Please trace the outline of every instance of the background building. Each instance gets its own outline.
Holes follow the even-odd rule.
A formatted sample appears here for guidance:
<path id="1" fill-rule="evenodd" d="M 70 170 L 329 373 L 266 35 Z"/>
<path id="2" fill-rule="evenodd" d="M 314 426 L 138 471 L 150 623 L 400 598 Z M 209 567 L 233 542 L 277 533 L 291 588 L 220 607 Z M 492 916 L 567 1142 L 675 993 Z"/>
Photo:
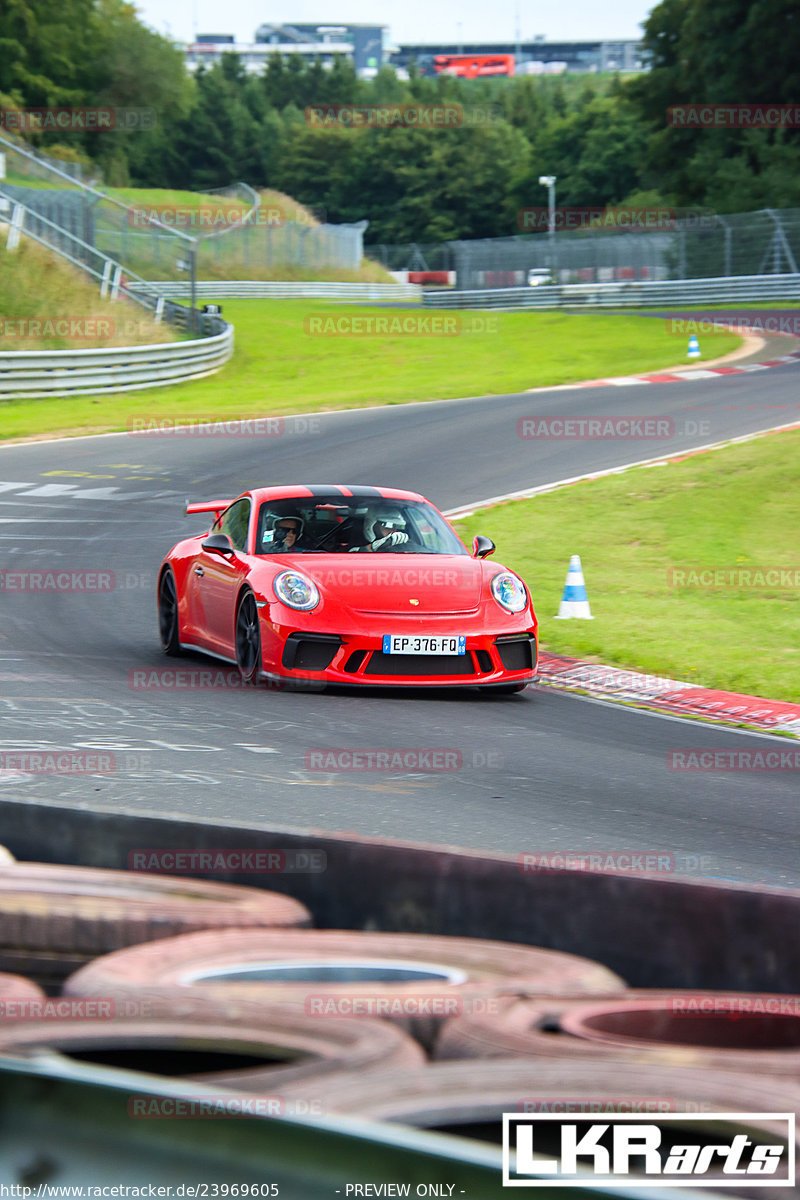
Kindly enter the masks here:
<path id="1" fill-rule="evenodd" d="M 435 55 L 442 54 L 468 55 L 495 54 L 511 54 L 516 57 L 516 74 L 547 73 L 554 68 L 574 72 L 633 72 L 647 69 L 644 47 L 636 40 L 561 42 L 547 42 L 537 39 L 531 42 L 465 43 L 461 42 L 405 44 L 392 48 L 388 58 L 390 65 L 406 70 L 413 58 L 426 74 Z"/>
<path id="2" fill-rule="evenodd" d="M 208 33 L 197 35 L 196 41 L 183 47 L 188 68 L 194 70 L 199 64 L 211 65 L 219 60 L 223 53 L 237 53 L 248 71 L 261 72 L 272 53 L 297 54 L 314 59 L 319 58 L 325 66 L 331 66 L 336 55 L 343 55 L 352 62 L 359 75 L 370 75 L 377 71 L 386 59 L 387 27 L 371 25 L 319 25 L 313 24 L 291 25 L 269 24 L 264 23 L 256 30 L 253 43 L 236 43 L 233 35 Z"/>
<path id="3" fill-rule="evenodd" d="M 371 76 L 386 62 L 404 73 L 414 59 L 423 74 L 434 74 L 433 57 L 439 54 L 473 55 L 510 54 L 516 56 L 516 74 L 572 72 L 632 72 L 648 69 L 643 45 L 635 40 L 565 42 L 547 42 L 538 38 L 530 42 L 476 43 L 424 43 L 389 46 L 387 26 L 355 24 L 307 24 L 287 25 L 264 23 L 256 30 L 253 43 L 236 43 L 233 34 L 200 33 L 194 43 L 183 46 L 188 68 L 194 70 L 201 63 L 212 65 L 226 52 L 238 53 L 247 71 L 262 72 L 271 53 L 298 54 L 310 58 L 318 58 L 329 67 L 337 54 L 346 56 L 360 76 Z"/>

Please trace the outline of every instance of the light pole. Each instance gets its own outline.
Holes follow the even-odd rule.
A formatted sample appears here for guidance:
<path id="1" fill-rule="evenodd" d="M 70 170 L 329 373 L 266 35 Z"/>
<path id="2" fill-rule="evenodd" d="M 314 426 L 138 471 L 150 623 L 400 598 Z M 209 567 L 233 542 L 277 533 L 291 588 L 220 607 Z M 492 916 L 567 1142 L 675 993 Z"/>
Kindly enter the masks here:
<path id="1" fill-rule="evenodd" d="M 539 184 L 548 188 L 548 233 L 550 250 L 551 268 L 553 272 L 553 283 L 558 283 L 556 264 L 555 237 L 555 188 L 557 177 L 552 175 L 541 175 L 539 179 Z"/>

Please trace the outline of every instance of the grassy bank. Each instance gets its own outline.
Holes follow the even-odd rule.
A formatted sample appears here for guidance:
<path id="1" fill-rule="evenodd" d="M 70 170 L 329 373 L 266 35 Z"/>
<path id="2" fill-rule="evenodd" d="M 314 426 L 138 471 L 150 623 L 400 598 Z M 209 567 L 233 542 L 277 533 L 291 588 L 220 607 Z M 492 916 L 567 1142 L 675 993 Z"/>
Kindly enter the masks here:
<path id="1" fill-rule="evenodd" d="M 0 405 L 0 438 L 15 438 L 39 434 L 93 432 L 124 429 L 132 418 L 153 417 L 187 421 L 311 412 L 512 391 L 660 368 L 685 361 L 686 340 L 669 334 L 666 321 L 644 320 L 632 314 L 567 314 L 556 312 L 436 314 L 418 310 L 333 305 L 301 300 L 240 300 L 223 302 L 223 315 L 236 326 L 236 357 L 219 374 L 188 384 L 123 395 L 12 402 Z M 704 339 L 704 360 L 730 352 L 741 342 L 737 336 L 720 332 Z M 378 317 L 387 321 L 382 332 L 367 324 Z"/>
<path id="2" fill-rule="evenodd" d="M 797 702 L 800 698 L 800 498 L 797 483 L 800 430 L 765 437 L 661 467 L 633 469 L 621 475 L 571 486 L 550 494 L 493 508 L 458 524 L 467 543 L 477 531 L 497 541 L 497 558 L 529 580 L 540 622 L 543 648 L 710 686 Z M 594 621 L 555 621 L 570 555 L 580 554 Z"/>
<path id="3" fill-rule="evenodd" d="M 24 237 L 15 251 L 10 253 L 0 247 L 0 351 L 81 349 L 166 342 L 175 340 L 176 332 L 165 325 L 155 323 L 149 313 L 136 304 L 99 298 L 99 288 L 85 274 Z M 5 410 L 0 405 L 0 425 Z"/>

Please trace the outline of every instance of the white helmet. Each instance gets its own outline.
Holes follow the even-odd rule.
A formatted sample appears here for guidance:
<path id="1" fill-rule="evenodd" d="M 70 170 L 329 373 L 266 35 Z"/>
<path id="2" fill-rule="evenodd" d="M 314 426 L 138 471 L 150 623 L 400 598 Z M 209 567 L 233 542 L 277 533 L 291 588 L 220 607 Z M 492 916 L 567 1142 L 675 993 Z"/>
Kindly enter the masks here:
<path id="1" fill-rule="evenodd" d="M 271 541 L 275 544 L 281 544 L 285 539 L 285 535 L 282 535 L 279 529 L 283 522 L 291 521 L 294 522 L 297 528 L 297 541 L 302 537 L 304 529 L 304 522 L 301 516 L 294 513 L 290 513 L 280 516 L 276 516 L 272 524 Z"/>
<path id="2" fill-rule="evenodd" d="M 376 525 L 380 523 L 387 526 L 391 526 L 393 530 L 403 530 L 406 526 L 406 520 L 398 508 L 394 507 L 380 508 L 366 520 L 364 528 L 367 541 L 372 543 L 379 535 L 376 530 Z"/>

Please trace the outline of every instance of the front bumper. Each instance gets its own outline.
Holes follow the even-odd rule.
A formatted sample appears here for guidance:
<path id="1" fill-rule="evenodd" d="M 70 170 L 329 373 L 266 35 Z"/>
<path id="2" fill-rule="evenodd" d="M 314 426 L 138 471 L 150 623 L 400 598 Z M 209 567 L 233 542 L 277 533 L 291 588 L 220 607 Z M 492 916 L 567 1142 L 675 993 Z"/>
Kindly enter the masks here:
<path id="1" fill-rule="evenodd" d="M 466 652 L 462 655 L 385 655 L 382 650 L 382 634 L 341 634 L 293 629 L 280 636 L 280 632 L 270 627 L 271 640 L 262 637 L 264 671 L 272 677 L 365 686 L 464 686 L 527 683 L 536 677 L 538 647 L 536 626 L 518 630 L 466 635 Z"/>

